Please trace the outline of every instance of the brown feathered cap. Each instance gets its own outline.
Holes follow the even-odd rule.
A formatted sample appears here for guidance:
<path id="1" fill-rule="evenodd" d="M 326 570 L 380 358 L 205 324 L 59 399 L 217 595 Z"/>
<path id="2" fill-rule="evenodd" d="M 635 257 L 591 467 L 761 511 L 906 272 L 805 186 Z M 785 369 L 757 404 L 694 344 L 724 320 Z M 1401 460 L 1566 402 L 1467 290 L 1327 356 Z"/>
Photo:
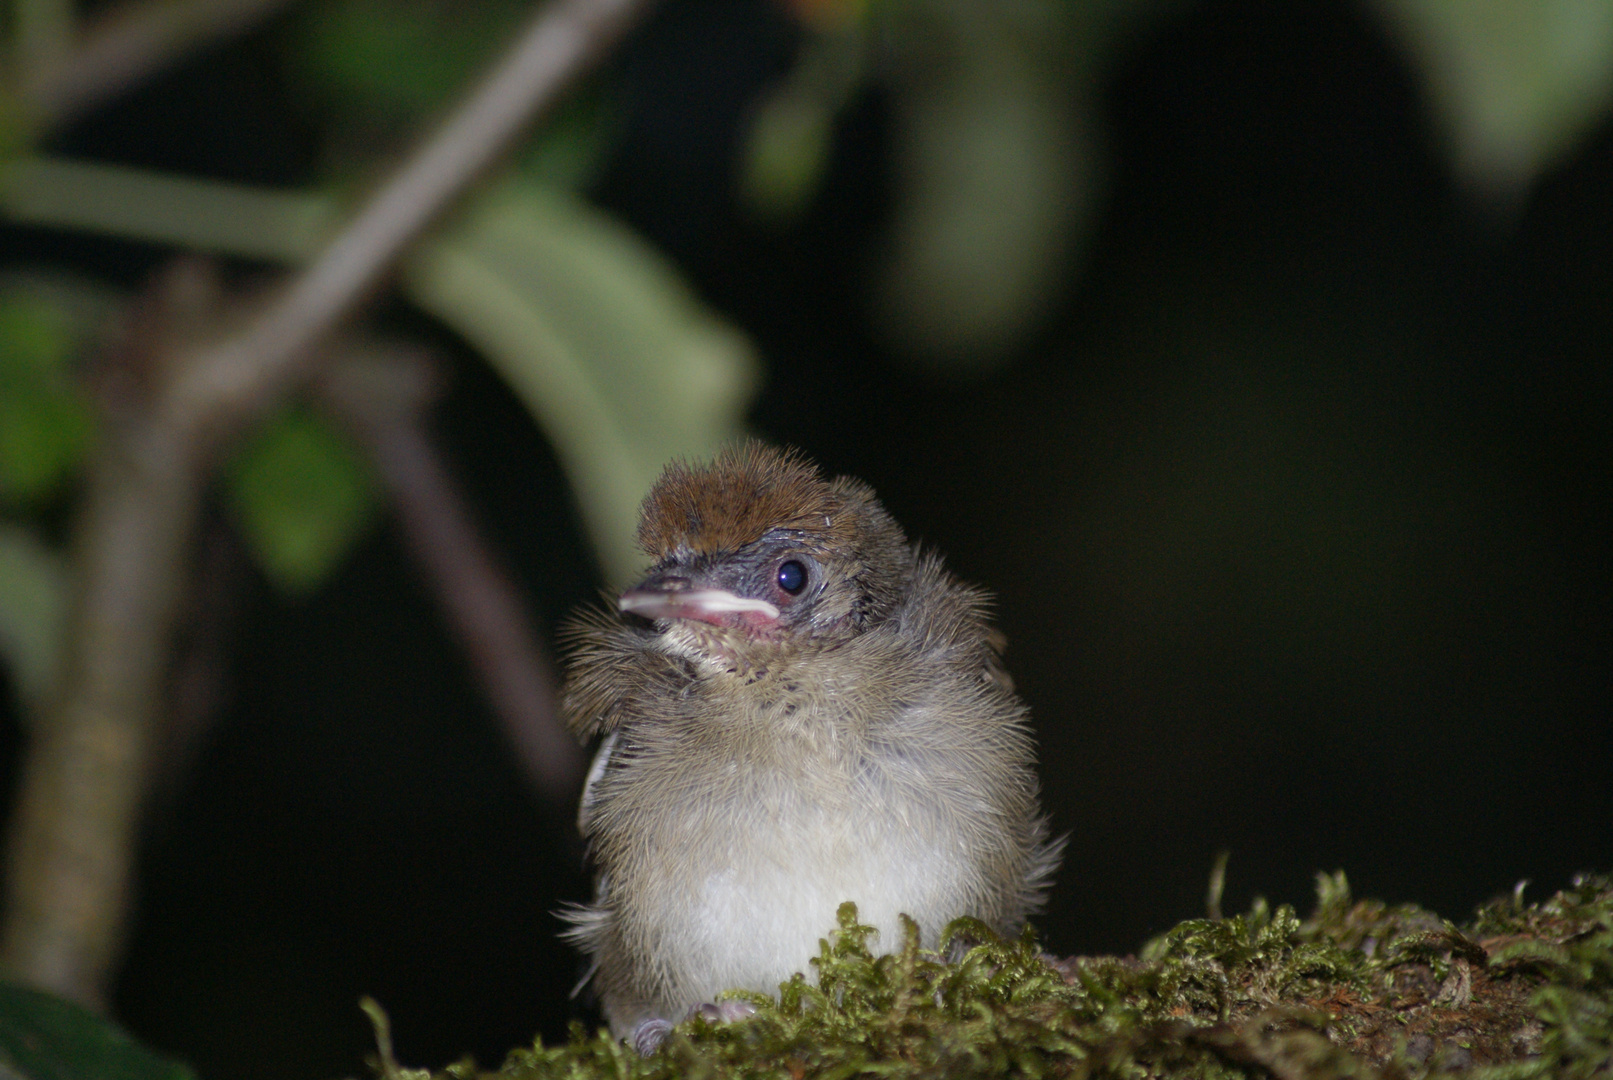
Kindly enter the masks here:
<path id="1" fill-rule="evenodd" d="M 850 542 L 858 529 L 857 515 L 847 512 L 853 503 L 864 505 L 872 501 L 872 492 L 858 482 L 846 480 L 826 481 L 814 465 L 794 450 L 774 447 L 755 439 L 727 445 L 708 466 L 695 466 L 680 461 L 668 465 L 643 501 L 637 539 L 643 551 L 655 557 L 682 548 L 703 553 L 730 551 L 755 541 L 770 531 L 782 529 L 812 533 L 828 541 Z"/>

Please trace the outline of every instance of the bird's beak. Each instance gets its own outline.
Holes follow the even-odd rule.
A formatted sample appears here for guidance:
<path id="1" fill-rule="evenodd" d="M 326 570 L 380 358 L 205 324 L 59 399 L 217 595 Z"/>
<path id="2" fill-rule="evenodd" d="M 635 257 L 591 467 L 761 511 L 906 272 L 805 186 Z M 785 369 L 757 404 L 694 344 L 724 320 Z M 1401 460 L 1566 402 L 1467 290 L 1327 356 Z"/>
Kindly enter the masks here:
<path id="1" fill-rule="evenodd" d="M 674 587 L 665 582 L 652 579 L 623 593 L 618 600 L 619 610 L 648 618 L 687 618 L 726 626 L 745 619 L 746 614 L 761 616 L 764 621 L 776 621 L 780 615 L 779 608 L 766 601 L 742 597 L 722 589 Z"/>

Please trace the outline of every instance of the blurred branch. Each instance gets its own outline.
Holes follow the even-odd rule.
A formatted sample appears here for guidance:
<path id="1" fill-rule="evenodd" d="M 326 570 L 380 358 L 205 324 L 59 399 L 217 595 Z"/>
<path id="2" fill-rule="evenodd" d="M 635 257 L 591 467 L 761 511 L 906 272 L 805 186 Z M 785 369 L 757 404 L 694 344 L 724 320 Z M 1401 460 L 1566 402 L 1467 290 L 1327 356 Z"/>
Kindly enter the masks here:
<path id="1" fill-rule="evenodd" d="M 298 275 L 245 330 L 187 366 L 183 378 L 177 379 L 165 407 L 174 423 L 208 419 L 214 411 L 248 413 L 257 401 L 273 395 L 295 379 L 307 361 L 309 347 L 336 324 L 346 311 L 370 290 L 407 245 L 443 210 L 449 201 L 479 176 L 554 94 L 620 35 L 633 15 L 649 5 L 647 0 L 565 0 L 547 5 L 506 56 L 433 138 L 381 189 L 306 271 Z"/>
<path id="2" fill-rule="evenodd" d="M 194 569 L 180 615 L 168 687 L 168 714 L 154 735 L 147 781 L 148 798 L 155 804 L 146 810 L 150 817 L 172 812 L 178 803 L 182 779 L 187 775 L 230 696 L 230 654 L 242 605 L 247 562 L 238 536 L 219 515 L 207 514 L 201 528 Z"/>
<path id="3" fill-rule="evenodd" d="M 261 305 L 240 332 L 208 347 L 188 348 L 165 333 L 150 337 L 150 361 L 139 371 L 116 372 L 139 387 L 106 416 L 75 531 L 78 587 L 66 667 L 56 702 L 33 732 L 10 837 L 7 917 L 0 958 L 11 976 L 82 1002 L 98 1004 L 119 948 L 141 796 L 200 501 L 219 445 L 308 373 L 316 345 L 380 280 L 401 252 L 564 86 L 620 34 L 647 0 L 563 0 L 547 5 L 487 78 L 305 271 Z"/>
<path id="4" fill-rule="evenodd" d="M 585 764 L 577 743 L 559 722 L 551 667 L 512 579 L 477 530 L 449 472 L 424 429 L 424 412 L 436 389 L 437 375 L 422 350 L 383 358 L 343 357 L 317 380 L 321 396 L 364 443 L 391 496 L 403 526 L 408 547 L 431 586 L 534 787 L 542 797 L 558 805 L 575 799 Z"/>
<path id="5" fill-rule="evenodd" d="M 136 304 L 128 340 L 101 357 L 107 378 L 101 380 L 103 428 L 73 532 L 77 588 L 59 686 L 33 725 L 10 834 L 5 932 L 0 957 L 9 976 L 96 1006 L 117 949 L 157 700 L 161 699 L 173 616 L 185 578 L 184 557 L 202 489 L 199 448 L 181 429 L 153 424 L 141 406 L 141 370 L 178 325 L 206 304 L 204 281 L 185 263 L 173 268 Z"/>
<path id="6" fill-rule="evenodd" d="M 60 126 L 95 108 L 199 48 L 244 32 L 286 6 L 288 0 L 142 0 L 122 5 L 98 17 L 83 35 L 81 44 L 70 50 L 53 49 L 51 57 L 39 56 L 24 68 L 22 92 L 36 124 L 46 129 Z"/>

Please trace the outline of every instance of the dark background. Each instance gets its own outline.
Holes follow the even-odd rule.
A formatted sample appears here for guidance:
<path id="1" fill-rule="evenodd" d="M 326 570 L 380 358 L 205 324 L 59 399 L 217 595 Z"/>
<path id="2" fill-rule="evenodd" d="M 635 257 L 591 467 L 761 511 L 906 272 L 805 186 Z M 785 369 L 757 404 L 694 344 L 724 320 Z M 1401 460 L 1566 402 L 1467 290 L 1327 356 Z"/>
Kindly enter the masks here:
<path id="1" fill-rule="evenodd" d="M 1585 868 L 1613 868 L 1613 724 L 1609 724 L 1609 481 L 1613 474 L 1613 129 L 1605 125 L 1505 218 L 1465 200 L 1431 137 L 1413 75 L 1375 25 L 1350 3 L 1209 3 L 1185 8 L 1128 50 L 1101 97 L 1112 156 L 1109 196 L 1052 321 L 1008 365 L 978 381 L 948 384 L 884 346 L 868 320 L 868 282 L 893 193 L 888 105 L 873 91 L 847 114 L 825 190 L 804 221 L 784 231 L 750 223 L 731 199 L 739 123 L 753 95 L 789 65 L 795 32 L 769 3 L 710 2 L 666 5 L 614 61 L 627 104 L 623 137 L 593 195 L 674 257 L 705 299 L 751 334 L 768 367 L 753 426 L 873 485 L 912 536 L 943 551 L 960 574 L 996 590 L 1012 668 L 1039 728 L 1046 803 L 1069 850 L 1043 929 L 1055 952 L 1126 952 L 1181 918 L 1199 915 L 1214 853 L 1230 849 L 1229 911 L 1258 895 L 1306 907 L 1316 870 L 1345 868 L 1358 895 L 1423 903 L 1455 918 L 1526 877 L 1537 899 Z M 141 860 L 141 893 L 115 1010 L 136 1034 L 218 1080 L 359 1075 L 370 1040 L 355 1000 L 368 992 L 389 1009 L 403 1062 L 438 1066 L 468 1051 L 485 1063 L 588 1012 L 565 996 L 579 969 L 550 912 L 587 894 L 568 815 L 545 811 L 530 794 L 388 525 L 312 600 L 291 602 L 245 571 L 224 712 L 185 775 L 158 794 Z M 62 136 L 61 151 L 271 185 L 308 179 L 315 153 L 278 73 L 272 28 L 193 62 Z M 465 347 L 401 307 L 385 315 L 458 358 L 435 428 L 487 530 L 518 573 L 546 629 L 595 593 L 597 576 L 553 457 L 518 405 Z M 3 242 L 20 260 L 53 261 L 134 285 L 167 254 L 155 249 L 8 228 Z"/>

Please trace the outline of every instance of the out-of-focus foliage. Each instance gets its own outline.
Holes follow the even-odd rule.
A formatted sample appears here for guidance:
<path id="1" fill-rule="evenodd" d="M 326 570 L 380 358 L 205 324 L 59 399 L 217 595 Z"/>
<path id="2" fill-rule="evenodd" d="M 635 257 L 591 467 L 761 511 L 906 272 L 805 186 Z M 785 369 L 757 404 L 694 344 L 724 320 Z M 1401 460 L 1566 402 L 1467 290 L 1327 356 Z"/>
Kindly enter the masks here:
<path id="1" fill-rule="evenodd" d="M 1372 0 L 1381 15 L 1410 56 L 1426 88 L 1430 112 L 1451 155 L 1455 170 L 1480 196 L 1504 204 L 1516 203 L 1540 174 L 1561 162 L 1613 104 L 1613 3 L 1600 0 Z"/>
<path id="2" fill-rule="evenodd" d="M 900 123 L 897 147 L 900 190 L 876 300 L 888 331 L 900 346 L 948 371 L 965 374 L 994 366 L 1045 318 L 1096 204 L 1104 174 L 1103 151 L 1090 110 L 1099 60 L 1109 44 L 1105 17 L 1113 4 L 1074 5 L 1046 0 L 1016 0 L 992 6 L 946 0 L 914 1 L 893 9 L 895 111 Z"/>
<path id="3" fill-rule="evenodd" d="M 296 405 L 278 412 L 242 447 L 226 470 L 226 500 L 253 556 L 274 583 L 291 593 L 306 593 L 319 585 L 371 522 L 377 507 L 377 487 L 367 462 L 355 452 L 349 440 L 319 414 Z"/>
<path id="4" fill-rule="evenodd" d="M 512 180 L 479 192 L 455 223 L 421 246 L 408 261 L 404 285 L 414 298 L 487 354 L 549 434 L 573 476 L 583 514 L 607 572 L 622 578 L 638 563 L 630 541 L 637 502 L 662 464 L 673 455 L 702 456 L 736 434 L 757 381 L 756 363 L 743 337 L 704 309 L 659 255 L 605 215 L 558 193 L 585 183 L 603 157 L 614 127 L 605 94 L 585 91 L 570 96 L 512 158 Z M 342 186 L 394 156 L 471 81 L 531 9 L 517 0 L 457 3 L 338 0 L 303 7 L 289 35 L 291 68 L 325 122 L 332 182 Z M 140 170 L 41 157 L 13 164 L 3 205 L 24 220 L 252 258 L 299 261 L 312 256 L 339 216 L 327 194 L 264 191 Z M 345 435 L 308 411 L 296 409 L 268 421 L 226 469 L 226 499 L 255 559 L 277 585 L 305 593 L 338 565 L 371 516 L 375 489 Z M 60 365 L 41 359 L 49 325 L 28 323 L 19 307 L 15 349 L 28 394 L 0 395 L 0 454 L 10 430 L 19 452 L 0 459 L 0 498 L 50 490 L 80 462 L 86 445 L 77 396 L 61 394 Z"/>
<path id="5" fill-rule="evenodd" d="M 1092 110 L 1096 87 L 1121 32 L 1158 0 L 1018 0 L 990 5 L 964 0 L 893 0 L 878 4 L 799 3 L 792 5 L 808 32 L 793 71 L 757 106 L 742 163 L 742 191 L 753 208 L 769 217 L 798 213 L 811 199 L 831 151 L 833 118 L 869 83 L 878 81 L 894 103 L 899 190 L 874 302 L 896 345 L 943 373 L 966 375 L 994 367 L 1045 318 L 1103 192 L 1104 152 Z"/>
<path id="6" fill-rule="evenodd" d="M 54 493 L 80 463 L 88 449 L 92 428 L 90 417 L 70 366 L 79 344 L 62 313 L 47 302 L 15 288 L 0 296 L 0 502 L 15 504 L 34 502 Z"/>
<path id="7" fill-rule="evenodd" d="M 735 174 L 742 196 L 761 214 L 787 220 L 813 199 L 834 151 L 834 124 L 850 103 L 877 85 L 892 103 L 898 187 L 871 300 L 893 340 L 941 374 L 966 375 L 995 365 L 1047 317 L 1101 197 L 1104 163 L 1095 89 L 1131 34 L 1183 7 L 1181 0 L 788 0 L 803 37 L 793 68 L 757 99 Z M 554 442 L 571 476 L 602 563 L 616 577 L 637 561 L 629 542 L 634 503 L 663 460 L 701 454 L 737 432 L 758 375 L 745 343 L 699 304 L 655 253 L 600 213 L 554 192 L 581 187 L 606 155 L 614 129 L 608 84 L 573 95 L 512 157 L 511 178 L 476 195 L 460 218 L 413 254 L 405 277 L 408 294 L 488 355 Z M 282 35 L 288 70 L 327 148 L 325 191 L 257 192 L 204 180 L 39 158 L 10 162 L 0 206 L 17 219 L 261 259 L 304 260 L 337 218 L 335 192 L 382 171 L 467 86 L 531 11 L 525 0 L 324 0 L 300 6 Z M 1462 174 L 1483 192 L 1516 195 L 1606 113 L 1613 94 L 1613 6 L 1605 0 L 1370 0 L 1429 86 L 1429 102 Z M 63 489 L 89 447 L 92 425 L 68 364 L 72 343 L 43 307 L 0 301 L 0 502 L 25 510 Z M 306 417 L 271 427 L 303 434 L 290 441 L 308 473 L 302 490 L 256 446 L 230 474 L 257 492 L 232 491 L 232 504 L 275 581 L 309 589 L 359 533 L 367 491 L 331 433 L 314 438 Z M 312 529 L 312 517 L 334 513 L 329 529 Z"/>
<path id="8" fill-rule="evenodd" d="M 580 92 L 560 104 L 538 132 L 517 152 L 515 170 L 523 178 L 548 187 L 579 191 L 596 176 L 604 161 L 617 127 L 617 114 L 606 94 Z"/>
<path id="9" fill-rule="evenodd" d="M 157 1056 L 114 1025 L 82 1007 L 41 991 L 0 983 L 0 1075 L 29 1080 L 193 1080 L 194 1074 L 184 1064 Z"/>
<path id="10" fill-rule="evenodd" d="M 300 86 L 336 126 L 335 137 L 326 139 L 336 161 L 352 153 L 352 143 L 373 148 L 377 138 L 407 136 L 415 123 L 465 89 L 476 74 L 530 13 L 531 5 L 523 0 L 331 0 L 305 6 L 296 24 L 291 62 Z"/>
<path id="11" fill-rule="evenodd" d="M 35 224 L 94 234 L 104 233 L 205 252 L 254 259 L 279 260 L 312 258 L 340 220 L 335 199 L 292 192 L 267 190 L 122 166 L 40 155 L 15 162 L 7 170 L 4 209 Z"/>
<path id="12" fill-rule="evenodd" d="M 60 557 L 31 530 L 21 526 L 0 522 L 0 660 L 4 661 L 22 702 L 36 705 L 52 687 L 59 661 L 68 597 L 68 577 Z"/>
<path id="13" fill-rule="evenodd" d="M 991 369 L 1045 319 L 1104 195 L 1105 155 L 1095 90 L 1129 33 L 1183 5 L 1154 0 L 891 0 L 869 3 L 800 1 L 790 4 L 807 33 L 796 66 L 755 109 L 740 172 L 742 192 L 755 211 L 773 217 L 797 214 L 810 202 L 832 152 L 834 119 L 865 87 L 878 83 L 893 102 L 899 187 L 874 301 L 894 344 L 944 374 L 965 375 Z M 1613 5 L 1603 0 L 1370 0 L 1423 78 L 1430 111 L 1460 175 L 1485 202 L 1514 203 L 1541 173 L 1563 159 L 1613 104 Z"/>
<path id="14" fill-rule="evenodd" d="M 740 195 L 753 211 L 766 218 L 788 220 L 802 213 L 817 191 L 829 162 L 835 118 L 867 76 L 867 36 L 863 28 L 848 19 L 835 21 L 803 42 L 800 55 L 790 73 L 756 103 L 740 164 Z"/>
<path id="15" fill-rule="evenodd" d="M 543 426 L 567 471 L 606 575 L 622 581 L 643 562 L 632 541 L 639 500 L 668 459 L 707 456 L 722 441 L 736 436 L 759 373 L 745 338 L 702 307 L 674 270 L 632 232 L 568 195 L 530 183 L 510 182 L 481 198 L 460 221 L 410 259 L 406 287 L 416 301 L 454 327 L 483 352 Z"/>
<path id="16" fill-rule="evenodd" d="M 524 0 L 335 0 L 306 6 L 298 22 L 291 59 L 303 91 L 326 118 L 327 159 L 334 169 L 367 171 L 374 165 L 360 155 L 386 153 L 417 136 L 420 124 L 440 113 L 456 97 L 531 15 L 532 5 Z M 611 127 L 600 95 L 583 87 L 569 95 L 515 155 L 519 171 L 548 183 L 574 187 L 588 180 L 601 158 Z"/>
<path id="17" fill-rule="evenodd" d="M 78 362 L 93 334 L 115 310 L 116 297 L 108 290 L 65 276 L 10 275 L 0 287 L 0 509 L 16 515 L 19 520 L 0 518 L 0 655 L 21 702 L 35 707 L 51 690 L 60 662 L 71 581 L 65 559 L 45 542 L 41 533 L 19 519 L 59 500 L 71 487 L 93 444 L 94 424 Z"/>

